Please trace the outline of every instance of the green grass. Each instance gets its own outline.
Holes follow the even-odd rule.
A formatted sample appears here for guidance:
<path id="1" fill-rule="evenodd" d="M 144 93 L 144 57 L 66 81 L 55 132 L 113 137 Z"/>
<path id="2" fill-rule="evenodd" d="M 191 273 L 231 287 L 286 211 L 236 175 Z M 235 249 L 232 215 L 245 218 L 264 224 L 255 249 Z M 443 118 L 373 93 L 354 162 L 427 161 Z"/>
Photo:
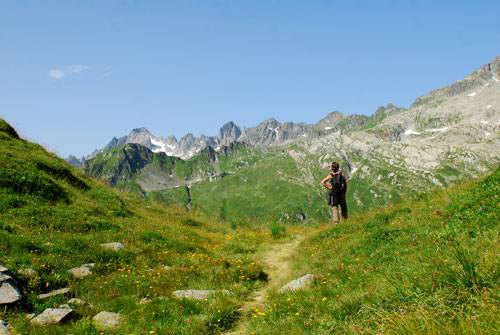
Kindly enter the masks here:
<path id="1" fill-rule="evenodd" d="M 273 294 L 266 306 L 265 315 L 251 319 L 247 328 L 248 334 L 275 334 L 286 328 L 289 334 L 492 334 L 498 332 L 499 324 L 499 233 L 500 212 L 498 207 L 500 191 L 500 169 L 484 180 L 471 182 L 426 196 L 419 200 L 373 211 L 337 226 L 326 230 L 305 244 L 295 261 L 295 277 L 310 272 L 318 277 L 310 290 L 286 294 Z"/>
<path id="2" fill-rule="evenodd" d="M 20 139 L 12 128 L 0 119 L 0 264 L 7 266 L 18 281 L 24 297 L 20 304 L 0 309 L 0 319 L 7 320 L 19 334 L 100 334 L 91 321 L 92 316 L 104 310 L 122 313 L 125 320 L 112 334 L 217 334 L 233 327 L 235 322 L 245 322 L 248 334 L 300 334 L 490 334 L 498 331 L 499 294 L 499 219 L 500 169 L 485 179 L 468 181 L 450 189 L 420 195 L 401 203 L 363 213 L 363 205 L 351 220 L 334 227 L 325 225 L 323 231 L 303 244 L 293 262 L 293 279 L 308 272 L 317 275 L 311 289 L 287 294 L 273 293 L 267 301 L 265 311 L 247 320 L 238 311 L 251 292 L 266 284 L 261 257 L 264 249 L 286 237 L 304 233 L 312 221 L 326 222 L 328 209 L 319 186 L 305 183 L 300 168 L 289 155 L 278 150 L 261 151 L 243 146 L 228 155 L 218 156 L 217 172 L 232 172 L 215 182 L 203 181 L 192 188 L 194 212 L 188 213 L 182 205 L 188 200 L 185 189 L 149 193 L 144 200 L 134 193 L 120 192 L 86 176 L 40 146 Z M 394 199 L 410 189 L 424 192 L 430 185 L 412 185 L 412 174 L 403 175 L 399 179 L 409 181 L 404 185 L 384 189 L 384 180 L 354 176 L 350 183 L 352 198 L 357 190 L 365 205 L 385 205 L 390 194 Z M 71 296 L 87 300 L 92 306 L 79 307 L 77 320 L 58 326 L 32 327 L 24 313 L 37 313 L 66 302 Z M 206 301 L 177 300 L 172 297 L 173 290 L 188 289 L 229 289 L 232 295 L 218 295 Z M 92 276 L 77 281 L 70 277 L 67 270 L 85 263 L 96 263 Z M 372 174 L 386 178 L 390 171 L 381 157 L 366 163 Z M 41 300 L 36 295 L 63 287 L 71 287 L 68 296 Z M 325 173 L 318 165 L 319 157 L 306 156 L 315 183 Z M 119 253 L 102 249 L 98 244 L 113 241 L 125 243 L 126 248 Z M 18 270 L 27 267 L 35 269 L 39 275 L 31 279 L 18 274 Z M 201 167 L 206 156 L 185 164 Z M 369 190 L 386 195 L 370 201 Z M 128 188 L 134 190 L 133 180 L 127 180 Z M 152 300 L 147 304 L 138 304 L 145 297 Z M 300 221 L 301 214 L 306 214 L 306 222 Z M 153 158 L 151 164 L 162 164 Z"/>
<path id="3" fill-rule="evenodd" d="M 19 334 L 100 334 L 91 322 L 91 317 L 104 310 L 122 313 L 126 321 L 111 334 L 141 334 L 152 330 L 159 334 L 212 334 L 229 327 L 238 314 L 238 304 L 257 286 L 262 285 L 262 268 L 254 255 L 257 250 L 272 240 L 271 232 L 261 226 L 233 228 L 216 220 L 189 215 L 185 210 L 144 201 L 134 194 L 121 193 L 89 178 L 40 146 L 21 139 L 2 121 L 0 127 L 0 264 L 7 266 L 18 281 L 23 294 L 23 301 L 15 306 L 0 309 L 0 319 L 7 320 Z M 93 307 L 78 308 L 79 319 L 60 326 L 32 327 L 24 316 L 25 313 L 37 313 L 66 302 L 71 296 L 87 300 Z M 174 299 L 171 291 L 188 288 L 201 289 L 229 289 L 233 294 L 229 296 L 221 295 L 207 301 L 192 302 Z M 85 263 L 97 263 L 91 276 L 79 281 L 72 279 L 67 270 Z M 63 287 L 70 287 L 71 291 L 66 297 L 57 297 L 40 301 L 36 295 Z M 121 242 L 127 247 L 121 252 L 106 251 L 98 244 L 113 241 Z M 28 266 L 38 272 L 38 276 L 32 279 L 21 276 L 17 271 Z M 140 306 L 139 301 L 146 296 L 153 300 L 150 304 Z M 168 272 L 161 269 L 165 265 L 172 267 Z"/>

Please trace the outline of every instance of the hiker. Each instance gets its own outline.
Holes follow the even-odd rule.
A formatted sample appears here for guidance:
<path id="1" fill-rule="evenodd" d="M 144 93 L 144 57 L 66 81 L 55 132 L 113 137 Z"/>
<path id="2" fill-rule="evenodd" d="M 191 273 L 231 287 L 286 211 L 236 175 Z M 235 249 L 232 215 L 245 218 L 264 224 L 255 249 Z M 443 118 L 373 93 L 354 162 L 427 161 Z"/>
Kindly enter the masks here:
<path id="1" fill-rule="evenodd" d="M 346 179 L 339 170 L 339 163 L 335 162 L 331 162 L 331 173 L 320 181 L 321 185 L 326 189 L 329 190 L 328 197 L 328 203 L 332 210 L 332 216 L 333 224 L 339 224 L 339 206 L 340 206 L 342 217 L 347 220 L 348 216 L 348 212 L 346 200 L 347 185 L 347 181 Z"/>

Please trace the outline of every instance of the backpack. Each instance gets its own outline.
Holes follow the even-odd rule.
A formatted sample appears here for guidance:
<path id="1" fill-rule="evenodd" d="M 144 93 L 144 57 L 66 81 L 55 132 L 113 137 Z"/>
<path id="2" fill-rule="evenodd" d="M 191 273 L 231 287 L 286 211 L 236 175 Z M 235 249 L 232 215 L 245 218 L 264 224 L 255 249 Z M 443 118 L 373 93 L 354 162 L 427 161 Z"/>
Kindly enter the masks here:
<path id="1" fill-rule="evenodd" d="M 331 174 L 332 176 L 330 183 L 332 187 L 331 192 L 331 194 L 338 195 L 344 192 L 345 190 L 345 186 L 344 179 L 341 172 L 337 174 Z"/>

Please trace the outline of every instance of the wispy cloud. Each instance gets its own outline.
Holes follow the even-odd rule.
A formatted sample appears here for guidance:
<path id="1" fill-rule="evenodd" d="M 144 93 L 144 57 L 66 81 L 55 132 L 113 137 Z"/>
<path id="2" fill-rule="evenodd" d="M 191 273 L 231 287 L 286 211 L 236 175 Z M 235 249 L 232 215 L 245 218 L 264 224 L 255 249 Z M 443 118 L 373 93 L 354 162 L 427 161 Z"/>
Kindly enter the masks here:
<path id="1" fill-rule="evenodd" d="M 91 67 L 84 65 L 71 65 L 66 67 L 56 68 L 50 69 L 48 72 L 48 76 L 52 78 L 57 80 L 62 79 L 68 76 L 81 74 L 84 71 L 89 69 Z"/>

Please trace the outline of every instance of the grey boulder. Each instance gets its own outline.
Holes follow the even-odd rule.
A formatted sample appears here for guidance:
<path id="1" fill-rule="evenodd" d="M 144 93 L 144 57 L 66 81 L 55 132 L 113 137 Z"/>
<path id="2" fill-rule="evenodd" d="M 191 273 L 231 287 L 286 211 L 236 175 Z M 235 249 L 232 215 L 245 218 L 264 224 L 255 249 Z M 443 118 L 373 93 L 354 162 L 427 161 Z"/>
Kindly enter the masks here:
<path id="1" fill-rule="evenodd" d="M 73 314 L 73 310 L 69 308 L 48 308 L 41 313 L 30 321 L 31 324 L 40 326 L 52 324 L 57 324 L 63 322 L 69 318 Z"/>
<path id="2" fill-rule="evenodd" d="M 18 285 L 13 278 L 3 273 L 0 273 L 0 306 L 5 304 L 9 304 L 14 303 L 20 300 L 22 296 L 16 285 Z"/>

